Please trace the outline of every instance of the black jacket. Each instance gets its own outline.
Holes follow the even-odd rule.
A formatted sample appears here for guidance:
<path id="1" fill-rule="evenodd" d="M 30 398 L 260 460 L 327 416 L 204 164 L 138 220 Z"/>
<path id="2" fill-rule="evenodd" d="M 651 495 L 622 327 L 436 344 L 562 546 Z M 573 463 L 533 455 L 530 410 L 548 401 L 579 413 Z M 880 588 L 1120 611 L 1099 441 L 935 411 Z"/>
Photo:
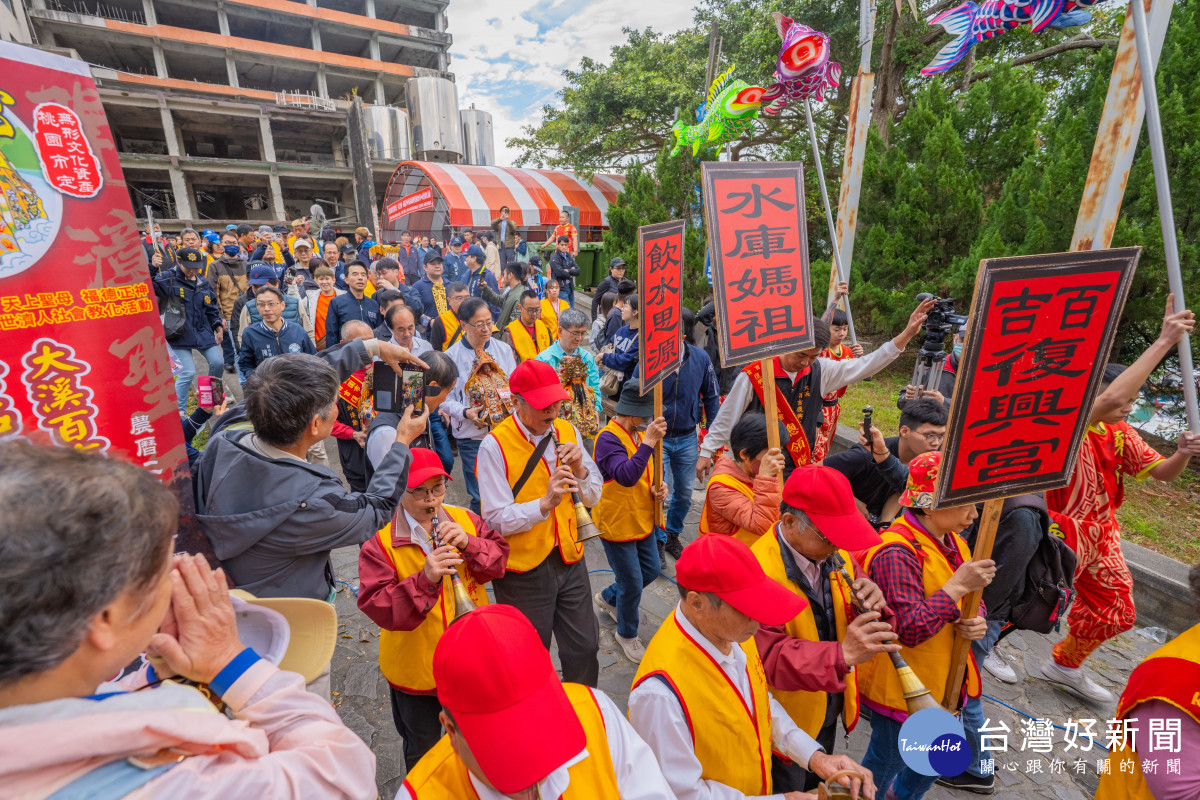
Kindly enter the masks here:
<path id="1" fill-rule="evenodd" d="M 565 289 L 573 287 L 574 278 L 579 274 L 580 269 L 574 257 L 569 253 L 563 253 L 556 250 L 550 260 L 551 276 L 559 281 L 561 287 Z"/>
<path id="2" fill-rule="evenodd" d="M 181 299 L 185 310 L 186 323 L 181 333 L 167 342 L 172 347 L 204 350 L 216 345 L 215 333 L 222 325 L 215 292 L 205 278 L 197 276 L 196 281 L 189 281 L 177 265 L 169 270 L 160 271 L 154 279 L 154 288 L 160 310 L 164 309 L 167 298 L 172 292 Z"/>
<path id="3" fill-rule="evenodd" d="M 328 306 L 326 317 L 326 346 L 331 347 L 339 343 L 341 328 L 344 323 L 351 320 L 363 320 L 373 329 L 383 323 L 383 317 L 374 298 L 364 296 L 362 300 L 356 299 L 352 293 L 348 292 L 332 299 Z"/>
<path id="4" fill-rule="evenodd" d="M 597 315 L 603 295 L 608 292 L 616 292 L 619 281 L 610 274 L 603 279 L 596 288 L 592 299 L 591 308 L 591 316 L 594 320 Z"/>

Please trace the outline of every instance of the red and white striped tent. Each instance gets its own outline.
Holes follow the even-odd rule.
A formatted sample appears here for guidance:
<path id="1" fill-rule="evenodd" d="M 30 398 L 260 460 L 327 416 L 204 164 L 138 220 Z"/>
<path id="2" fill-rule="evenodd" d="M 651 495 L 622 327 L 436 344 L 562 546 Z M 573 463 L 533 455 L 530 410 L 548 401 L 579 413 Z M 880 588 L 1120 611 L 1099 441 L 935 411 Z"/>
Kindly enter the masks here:
<path id="1" fill-rule="evenodd" d="M 544 241 L 551 228 L 558 223 L 560 208 L 573 205 L 579 209 L 579 226 L 582 241 L 599 240 L 603 229 L 608 227 L 607 210 L 623 187 L 624 176 L 599 173 L 589 182 L 570 172 L 548 170 L 458 165 L 407 160 L 398 167 L 389 181 L 381 211 L 380 240 L 398 241 L 401 232 L 407 230 L 417 235 L 451 236 L 465 229 L 486 229 L 499 214 L 499 209 L 507 204 L 514 225 L 521 229 L 529 241 Z"/>

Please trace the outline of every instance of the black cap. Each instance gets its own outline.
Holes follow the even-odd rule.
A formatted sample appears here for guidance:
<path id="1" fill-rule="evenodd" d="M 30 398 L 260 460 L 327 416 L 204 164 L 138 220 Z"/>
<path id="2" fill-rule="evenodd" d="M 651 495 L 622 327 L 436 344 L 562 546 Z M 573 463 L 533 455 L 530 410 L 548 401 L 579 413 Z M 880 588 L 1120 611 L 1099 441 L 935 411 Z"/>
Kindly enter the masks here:
<path id="1" fill-rule="evenodd" d="M 198 268 L 204 265 L 205 261 L 203 254 L 198 249 L 192 248 L 182 248 L 177 251 L 176 256 L 178 263 L 188 268 Z"/>
<path id="2" fill-rule="evenodd" d="M 428 264 L 436 261 L 440 263 L 443 262 L 443 258 L 439 251 L 430 249 L 425 255 L 423 261 L 424 264 Z"/>
<path id="3" fill-rule="evenodd" d="M 618 257 L 613 257 L 610 261 L 609 266 L 610 270 L 617 267 L 625 267 L 626 263 L 622 258 Z"/>

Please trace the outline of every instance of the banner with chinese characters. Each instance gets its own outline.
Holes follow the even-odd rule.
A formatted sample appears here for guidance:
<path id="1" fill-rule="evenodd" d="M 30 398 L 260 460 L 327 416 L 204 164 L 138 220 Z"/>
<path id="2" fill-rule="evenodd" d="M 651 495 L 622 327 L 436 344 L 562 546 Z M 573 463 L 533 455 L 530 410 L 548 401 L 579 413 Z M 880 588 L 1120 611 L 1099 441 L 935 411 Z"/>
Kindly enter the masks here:
<path id="1" fill-rule="evenodd" d="M 143 466 L 172 486 L 185 509 L 176 549 L 210 553 L 194 521 L 191 485 L 168 352 L 129 195 L 108 122 L 86 63 L 5 42 L 0 43 L 0 436 L 21 436 L 38 443 L 98 450 Z"/>
<path id="2" fill-rule="evenodd" d="M 712 274 L 723 366 L 734 366 L 814 346 L 812 309 L 803 186 L 803 166 L 798 162 L 702 162 L 702 180 Z"/>
<path id="3" fill-rule="evenodd" d="M 1068 485 L 1140 254 L 1140 247 L 984 260 L 980 265 L 963 353 L 958 367 L 943 461 L 936 488 L 936 503 L 950 506 L 1060 488 Z"/>
<path id="4" fill-rule="evenodd" d="M 640 227 L 638 235 L 638 284 L 641 289 L 641 325 L 639 331 L 639 347 L 643 356 L 639 362 L 640 393 L 645 394 L 654 386 L 679 369 L 683 362 L 682 327 L 681 323 L 684 237 L 685 221 L 680 220 Z"/>

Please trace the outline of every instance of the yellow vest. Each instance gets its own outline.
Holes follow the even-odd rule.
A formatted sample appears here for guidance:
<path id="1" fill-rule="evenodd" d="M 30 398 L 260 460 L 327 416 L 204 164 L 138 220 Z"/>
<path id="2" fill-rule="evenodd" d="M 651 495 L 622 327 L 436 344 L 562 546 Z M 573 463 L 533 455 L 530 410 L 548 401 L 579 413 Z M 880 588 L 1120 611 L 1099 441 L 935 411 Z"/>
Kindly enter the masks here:
<path id="1" fill-rule="evenodd" d="M 550 346 L 551 338 L 547 325 L 539 319 L 535 321 L 536 343 L 518 318 L 509 323 L 506 327 L 511 337 L 514 349 L 518 357 L 518 362 L 534 359 L 541 352 Z"/>
<path id="2" fill-rule="evenodd" d="M 603 718 L 596 700 L 590 689 L 578 684 L 564 683 L 563 687 L 584 729 L 588 756 L 568 769 L 569 786 L 558 800 L 619 800 L 620 796 Z M 443 736 L 406 777 L 404 784 L 418 800 L 477 800 L 478 796 L 471 783 L 467 769 L 452 747 L 448 736 Z"/>
<path id="3" fill-rule="evenodd" d="M 799 727 L 815 739 L 824 725 L 827 703 L 827 692 L 783 691 L 772 688 L 771 692 Z M 806 597 L 800 587 L 787 577 L 776 527 L 763 536 L 753 545 L 752 550 L 767 575 L 799 596 Z M 838 572 L 831 572 L 830 576 L 834 611 L 834 619 L 837 641 L 843 641 L 846 633 L 849 611 L 852 606 L 850 588 Z M 857 671 L 852 667 L 846 675 L 842 716 L 846 731 L 853 730 L 859 718 Z M 821 641 L 812 606 L 808 605 L 784 627 L 789 636 L 810 641 Z M 846 551 L 839 551 L 846 564 L 847 569 L 854 576 L 854 561 Z"/>
<path id="4" fill-rule="evenodd" d="M 903 516 L 896 519 L 892 526 L 881 534 L 882 543 L 868 550 L 863 566 L 868 570 L 874 557 L 883 547 L 898 543 L 917 554 L 921 561 L 924 596 L 929 597 L 944 586 L 955 572 L 931 535 L 912 524 Z M 942 698 L 945 692 L 954 644 L 955 630 L 953 624 L 945 624 L 935 635 L 914 648 L 902 647 L 901 655 L 934 698 Z M 857 667 L 859 694 L 878 705 L 900 713 L 908 713 L 896 671 L 887 654 L 879 653 L 872 660 Z M 973 655 L 968 657 L 966 686 L 970 697 L 979 697 L 981 689 L 980 676 Z M 953 537 L 963 561 L 970 559 L 971 555 L 964 540 L 955 533 Z"/>
<path id="5" fill-rule="evenodd" d="M 753 500 L 753 489 L 733 476 L 725 474 L 714 474 L 709 480 L 706 489 L 706 493 L 701 515 L 698 526 L 698 532 L 702 535 L 714 532 L 708 522 L 710 511 L 708 501 L 708 494 L 714 484 L 718 484 L 735 489 L 740 492 L 749 499 Z M 761 534 L 744 528 L 740 528 L 734 533 L 734 537 L 751 547 L 760 538 Z"/>
<path id="6" fill-rule="evenodd" d="M 614 480 L 605 480 L 600 501 L 591 511 L 593 521 L 602 532 L 602 538 L 612 542 L 634 541 L 644 539 L 654 531 L 654 501 L 652 491 L 652 477 L 655 472 L 652 455 L 637 483 L 632 487 L 626 487 Z M 599 433 L 607 431 L 616 437 L 624 447 L 628 457 L 632 458 L 641 443 L 642 437 L 635 432 L 636 440 L 613 419 Z"/>
<path id="7" fill-rule="evenodd" d="M 740 645 L 745 653 L 753 703 L 750 708 L 723 670 L 680 626 L 673 611 L 662 624 L 647 647 L 633 683 L 634 689 L 647 678 L 664 679 L 679 700 L 688 724 L 696 755 L 702 767 L 702 779 L 716 781 L 750 796 L 771 794 L 771 722 L 768 689 L 765 674 L 752 637 Z"/>
<path id="8" fill-rule="evenodd" d="M 542 563 L 554 547 L 558 547 L 564 562 L 570 564 L 579 561 L 583 554 L 583 546 L 578 542 L 572 495 L 566 494 L 548 517 L 528 530 L 506 537 L 510 546 L 507 570 L 513 572 L 527 572 Z M 514 416 L 509 416 L 488 434 L 497 440 L 505 460 L 506 479 L 510 487 L 516 484 L 536 447 L 518 426 Z M 537 500 L 545 496 L 549 486 L 550 470 L 543 457 L 514 500 L 515 504 Z M 554 420 L 555 430 L 560 444 L 577 443 L 574 427 L 563 420 Z"/>
<path id="9" fill-rule="evenodd" d="M 457 341 L 462 336 L 455 338 L 460 328 L 460 323 L 454 311 L 448 310 L 439 315 L 439 319 L 442 321 L 445 332 L 445 337 L 441 347 L 444 352 L 449 346 Z"/>
<path id="10" fill-rule="evenodd" d="M 405 631 L 380 630 L 379 659 L 381 672 L 392 686 L 411 693 L 430 693 L 436 688 L 431 667 L 434 648 L 453 618 L 455 606 L 451 580 L 443 579 L 439 600 L 416 629 Z M 392 524 L 390 523 L 377 533 L 383 553 L 390 559 L 399 579 L 403 580 L 423 569 L 426 557 L 422 549 L 416 544 L 394 546 L 392 535 Z M 486 589 L 462 563 L 455 567 L 468 593 L 478 607 L 488 604 Z M 451 506 L 442 506 L 442 510 L 471 536 L 478 534 L 466 510 Z"/>
<path id="11" fill-rule="evenodd" d="M 558 318 L 562 311 L 569 308 L 569 304 L 564 300 L 559 298 L 557 309 L 548 297 L 541 300 L 542 315 L 541 320 L 547 326 L 552 340 L 557 340 L 559 333 L 559 329 Z"/>
<path id="12" fill-rule="evenodd" d="M 1164 701 L 1187 713 L 1200 725 L 1200 624 L 1197 624 L 1155 651 L 1134 670 L 1117 706 L 1116 718 L 1127 718 L 1138 705 L 1153 700 Z M 1111 752 L 1109 759 L 1110 771 L 1101 776 L 1095 800 L 1156 800 L 1145 782 L 1140 756 L 1128 746 Z M 1121 770 L 1122 761 L 1132 761 L 1132 770 Z M 1148 731 L 1148 724 L 1143 719 L 1141 731 Z M 1163 756 L 1171 758 L 1169 751 Z"/>

